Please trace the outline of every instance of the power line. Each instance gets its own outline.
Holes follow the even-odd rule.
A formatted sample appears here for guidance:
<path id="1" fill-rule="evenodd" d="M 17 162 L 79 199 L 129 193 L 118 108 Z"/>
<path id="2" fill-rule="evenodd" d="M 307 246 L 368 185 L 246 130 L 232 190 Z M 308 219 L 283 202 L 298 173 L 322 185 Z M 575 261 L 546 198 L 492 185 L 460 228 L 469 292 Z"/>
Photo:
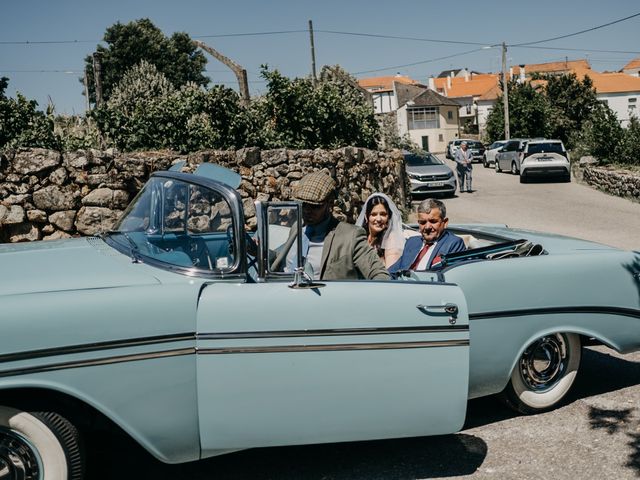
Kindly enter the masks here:
<path id="1" fill-rule="evenodd" d="M 429 63 L 435 62 L 441 60 L 452 58 L 469 54 L 489 49 L 494 47 L 484 47 L 454 54 L 436 58 L 412 63 L 381 68 L 355 72 L 352 74 L 355 75 L 383 71 L 388 70 L 409 67 Z"/>
<path id="2" fill-rule="evenodd" d="M 191 38 L 213 38 L 232 37 L 255 36 L 263 36 L 284 34 L 301 33 L 308 33 L 308 30 L 285 30 L 281 31 L 254 32 L 246 33 L 219 34 L 203 35 L 195 35 Z"/>
<path id="3" fill-rule="evenodd" d="M 632 54 L 640 54 L 640 51 L 633 51 L 611 50 L 592 49 L 586 48 L 576 48 L 554 47 L 531 46 L 525 45 L 507 45 L 508 47 L 513 48 L 518 48 L 539 49 L 546 50 L 569 51 L 589 52 L 606 53 Z"/>
<path id="4" fill-rule="evenodd" d="M 640 12 L 635 14 L 604 24 L 569 34 L 564 35 L 542 40 L 537 41 L 533 42 L 526 42 L 518 44 L 508 45 L 509 47 L 522 46 L 527 46 L 534 45 L 551 41 L 570 37 L 593 31 L 599 29 L 619 23 L 636 17 L 640 16 Z"/>
<path id="5" fill-rule="evenodd" d="M 325 30 L 315 30 L 316 33 L 323 33 L 352 36 L 358 36 L 374 38 L 394 39 L 436 43 L 457 44 L 467 45 L 486 46 L 494 46 L 486 43 L 470 42 L 450 40 L 440 39 L 435 39 L 415 37 L 398 36 L 378 34 L 339 31 Z"/>

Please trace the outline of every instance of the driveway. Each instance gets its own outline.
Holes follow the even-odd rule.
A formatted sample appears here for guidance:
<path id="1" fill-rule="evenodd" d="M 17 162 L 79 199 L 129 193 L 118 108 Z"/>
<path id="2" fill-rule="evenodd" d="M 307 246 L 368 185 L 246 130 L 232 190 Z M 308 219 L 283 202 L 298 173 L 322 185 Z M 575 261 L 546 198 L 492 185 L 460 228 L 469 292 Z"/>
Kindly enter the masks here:
<path id="1" fill-rule="evenodd" d="M 519 184 L 519 177 L 506 173 L 497 173 L 492 169 L 486 169 L 480 164 L 474 164 L 473 175 L 473 193 L 458 193 L 455 198 L 444 199 L 450 223 L 493 223 L 506 224 L 511 227 L 539 230 L 586 239 L 625 249 L 640 250 L 640 204 L 609 195 L 577 182 L 565 183 L 554 181 L 539 181 L 535 183 Z M 440 155 L 441 159 L 453 167 L 453 162 Z M 408 220 L 416 219 L 412 214 Z M 418 202 L 414 202 L 414 211 Z"/>

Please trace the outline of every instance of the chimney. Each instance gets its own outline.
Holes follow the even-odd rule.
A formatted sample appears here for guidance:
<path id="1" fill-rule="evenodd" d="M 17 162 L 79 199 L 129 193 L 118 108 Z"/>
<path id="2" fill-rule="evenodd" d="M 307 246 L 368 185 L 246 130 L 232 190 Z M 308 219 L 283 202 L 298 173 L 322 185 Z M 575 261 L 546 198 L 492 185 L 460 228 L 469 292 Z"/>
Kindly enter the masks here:
<path id="1" fill-rule="evenodd" d="M 509 79 L 512 79 L 513 77 L 513 67 L 510 67 L 509 70 Z"/>
<path id="2" fill-rule="evenodd" d="M 450 89 L 451 89 L 452 83 L 452 77 L 450 76 L 448 77 L 447 78 L 447 88 Z"/>
<path id="3" fill-rule="evenodd" d="M 469 72 L 465 67 L 464 72 L 464 74 L 465 82 L 469 82 L 470 77 Z"/>
<path id="4" fill-rule="evenodd" d="M 453 69 L 450 73 L 450 78 L 454 78 L 455 75 Z"/>
<path id="5" fill-rule="evenodd" d="M 428 79 L 428 83 L 429 89 L 433 90 L 435 91 L 436 89 L 435 84 L 435 80 L 433 76 L 430 76 Z"/>
<path id="6" fill-rule="evenodd" d="M 522 84 L 524 82 L 526 78 L 525 65 L 521 65 L 519 66 L 520 68 L 519 79 Z"/>

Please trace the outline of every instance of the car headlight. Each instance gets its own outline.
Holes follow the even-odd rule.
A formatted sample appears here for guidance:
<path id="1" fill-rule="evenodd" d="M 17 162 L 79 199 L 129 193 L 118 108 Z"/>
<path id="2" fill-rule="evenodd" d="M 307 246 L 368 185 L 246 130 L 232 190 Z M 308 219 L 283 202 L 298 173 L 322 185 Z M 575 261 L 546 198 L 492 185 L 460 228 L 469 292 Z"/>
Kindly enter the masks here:
<path id="1" fill-rule="evenodd" d="M 410 173 L 408 173 L 409 178 L 414 179 L 418 179 L 419 177 L 418 175 Z"/>
<path id="2" fill-rule="evenodd" d="M 453 171 L 449 171 L 447 175 L 448 180 L 449 179 L 453 177 L 454 175 Z"/>

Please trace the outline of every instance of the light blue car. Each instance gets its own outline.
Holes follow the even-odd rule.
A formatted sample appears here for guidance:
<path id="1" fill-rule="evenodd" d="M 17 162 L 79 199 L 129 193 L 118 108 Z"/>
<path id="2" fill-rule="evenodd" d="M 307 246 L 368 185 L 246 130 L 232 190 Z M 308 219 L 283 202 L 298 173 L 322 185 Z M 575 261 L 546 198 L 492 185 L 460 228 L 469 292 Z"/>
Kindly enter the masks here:
<path id="1" fill-rule="evenodd" d="M 472 249 L 445 258 L 440 272 L 408 273 L 394 281 L 309 281 L 302 265 L 290 261 L 300 256 L 300 207 L 296 202 L 257 203 L 258 232 L 247 235 L 237 174 L 206 164 L 194 173 L 156 172 L 125 213 L 114 230 L 98 237 L 0 246 L 0 479 L 83 479 L 83 435 L 97 426 L 118 427 L 159 459 L 169 463 L 185 462 L 246 448 L 444 434 L 457 431 L 463 426 L 468 398 L 497 394 L 521 413 L 536 413 L 561 404 L 579 369 L 582 345 L 599 341 L 622 353 L 640 349 L 640 252 L 628 252 L 580 240 L 496 226 L 463 226 L 452 228 Z"/>

